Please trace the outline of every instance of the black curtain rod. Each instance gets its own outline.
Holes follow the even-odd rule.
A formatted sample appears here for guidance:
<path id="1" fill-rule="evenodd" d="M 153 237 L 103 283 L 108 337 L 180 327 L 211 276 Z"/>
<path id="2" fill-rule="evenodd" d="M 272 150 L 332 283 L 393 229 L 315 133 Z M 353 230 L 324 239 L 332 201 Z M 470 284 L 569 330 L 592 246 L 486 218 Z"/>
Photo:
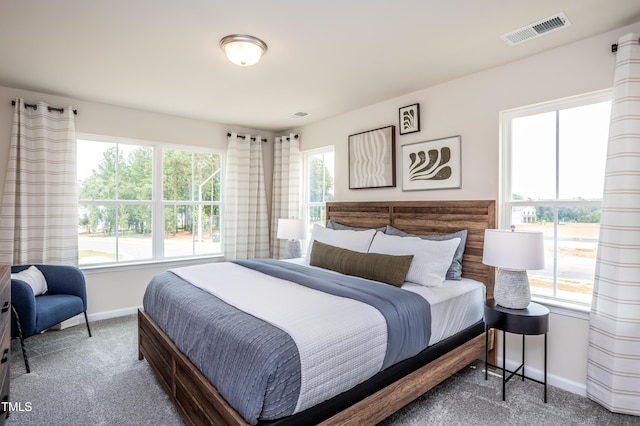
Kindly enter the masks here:
<path id="1" fill-rule="evenodd" d="M 244 140 L 246 137 L 241 135 L 237 135 L 237 138 L 242 139 Z M 260 141 L 265 142 L 267 142 L 267 140 L 268 139 L 264 138 Z M 251 141 L 255 141 L 256 139 L 255 137 L 251 137 Z M 231 133 L 227 133 L 227 137 L 231 137 Z"/>
<path id="2" fill-rule="evenodd" d="M 281 140 L 284 139 L 288 141 L 289 139 L 290 141 L 290 137 L 282 137 Z M 299 137 L 298 133 L 297 135 L 296 133 L 294 136 L 294 139 L 298 139 Z"/>
<path id="3" fill-rule="evenodd" d="M 64 112 L 64 108 L 60 107 L 54 107 L 48 106 L 48 112 L 55 111 L 62 113 Z M 37 104 L 30 104 L 24 103 L 25 108 L 32 108 L 37 111 Z M 11 102 L 12 106 L 16 106 L 16 102 L 17 101 L 13 100 Z M 77 115 L 77 110 L 73 110 L 74 115 Z"/>
<path id="4" fill-rule="evenodd" d="M 617 52 L 618 48 L 618 44 L 616 43 L 611 45 L 611 52 L 613 53 Z M 639 44 L 640 43 L 640 39 L 638 39 Z"/>

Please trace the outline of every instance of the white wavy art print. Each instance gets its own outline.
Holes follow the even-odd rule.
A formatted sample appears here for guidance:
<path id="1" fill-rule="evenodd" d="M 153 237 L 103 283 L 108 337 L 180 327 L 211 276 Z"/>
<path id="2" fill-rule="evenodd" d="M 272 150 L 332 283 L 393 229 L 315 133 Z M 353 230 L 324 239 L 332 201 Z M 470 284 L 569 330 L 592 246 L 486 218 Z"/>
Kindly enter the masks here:
<path id="1" fill-rule="evenodd" d="M 350 136 L 350 145 L 351 165 L 350 163 L 351 182 L 350 186 L 353 188 L 364 188 L 388 186 L 392 183 L 391 171 L 389 166 L 391 159 L 390 144 L 387 136 L 388 130 L 384 129 L 380 129 L 360 134 Z"/>

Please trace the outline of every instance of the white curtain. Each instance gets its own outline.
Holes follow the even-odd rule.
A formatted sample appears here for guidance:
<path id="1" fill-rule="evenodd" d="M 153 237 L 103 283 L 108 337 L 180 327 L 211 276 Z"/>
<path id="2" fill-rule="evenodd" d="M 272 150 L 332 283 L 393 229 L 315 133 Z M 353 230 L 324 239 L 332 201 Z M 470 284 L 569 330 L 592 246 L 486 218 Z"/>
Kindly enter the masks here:
<path id="1" fill-rule="evenodd" d="M 590 319 L 587 378 L 587 396 L 611 411 L 626 414 L 640 415 L 640 48 L 638 34 L 629 34 L 619 39 L 618 45 L 608 148 L 605 175 L 605 182 L 593 297 Z"/>
<path id="2" fill-rule="evenodd" d="M 231 133 L 228 137 L 223 195 L 224 205 L 223 217 L 224 233 L 223 231 L 225 257 L 227 260 L 257 258 L 269 258 L 269 230 L 262 148 L 263 144 L 260 136 L 251 137 L 250 135 L 239 136 L 235 133 Z"/>
<path id="3" fill-rule="evenodd" d="M 78 265 L 78 228 L 76 152 L 74 113 L 71 107 L 60 108 L 52 107 L 42 102 L 26 107 L 23 99 L 16 99 L 11 133 L 9 157 L 0 214 L 0 263 L 14 265 L 36 263 Z"/>
<path id="4" fill-rule="evenodd" d="M 278 218 L 300 218 L 301 181 L 301 162 L 298 135 L 291 134 L 288 136 L 283 136 L 275 139 L 274 148 L 274 158 L 271 223 L 271 251 L 272 257 L 277 259 L 281 258 L 284 253 L 285 240 L 280 240 L 276 238 Z"/>

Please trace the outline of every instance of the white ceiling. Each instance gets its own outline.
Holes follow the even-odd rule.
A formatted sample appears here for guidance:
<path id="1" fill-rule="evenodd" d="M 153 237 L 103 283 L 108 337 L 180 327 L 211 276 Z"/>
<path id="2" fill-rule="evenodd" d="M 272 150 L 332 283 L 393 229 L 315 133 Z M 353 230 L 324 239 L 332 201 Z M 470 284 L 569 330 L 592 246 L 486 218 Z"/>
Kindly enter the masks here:
<path id="1" fill-rule="evenodd" d="M 178 0 L 0 0 L 0 85 L 85 100 L 124 106 L 263 130 L 278 131 L 299 127 L 324 118 L 395 97 L 640 21 L 640 0 L 325 0 L 313 2 L 302 0 Z M 217 44 L 223 36 L 235 33 L 255 35 L 265 41 L 269 49 L 261 62 L 253 67 L 240 67 L 230 64 Z M 564 12 L 573 25 L 515 46 L 507 46 L 500 35 L 560 12 Z M 288 115 L 303 110 L 311 115 L 295 120 Z"/>

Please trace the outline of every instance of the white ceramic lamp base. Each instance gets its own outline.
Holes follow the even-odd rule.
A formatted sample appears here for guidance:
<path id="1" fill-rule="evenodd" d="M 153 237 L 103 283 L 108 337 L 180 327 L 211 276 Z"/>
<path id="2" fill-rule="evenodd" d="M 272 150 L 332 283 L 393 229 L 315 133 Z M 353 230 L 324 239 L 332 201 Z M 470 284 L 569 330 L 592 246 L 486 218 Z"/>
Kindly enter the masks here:
<path id="1" fill-rule="evenodd" d="M 296 240 L 287 240 L 285 244 L 285 248 L 284 259 L 288 259 L 299 258 L 301 257 L 301 248 L 300 241 Z"/>
<path id="2" fill-rule="evenodd" d="M 511 309 L 526 309 L 531 300 L 531 296 L 527 272 L 523 270 L 512 270 L 499 268 L 494 290 L 494 298 L 496 303 L 503 307 Z"/>

